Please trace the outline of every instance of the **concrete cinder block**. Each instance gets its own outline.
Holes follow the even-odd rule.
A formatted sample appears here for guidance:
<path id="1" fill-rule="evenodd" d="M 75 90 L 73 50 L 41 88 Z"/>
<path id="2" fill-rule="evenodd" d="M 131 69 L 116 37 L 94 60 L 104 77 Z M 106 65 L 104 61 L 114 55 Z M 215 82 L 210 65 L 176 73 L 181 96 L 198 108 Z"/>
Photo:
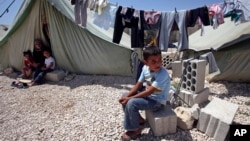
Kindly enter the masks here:
<path id="1" fill-rule="evenodd" d="M 183 79 L 181 87 L 186 90 L 191 91 L 195 93 L 197 93 L 203 90 L 204 86 L 205 76 L 206 62 L 205 60 L 201 60 L 195 59 L 193 60 L 185 60 L 184 59 L 182 68 L 183 72 Z"/>
<path id="2" fill-rule="evenodd" d="M 172 78 L 177 78 L 175 77 L 180 78 L 181 78 L 182 72 L 182 62 L 180 61 L 175 61 L 171 63 L 172 71 Z"/>
<path id="3" fill-rule="evenodd" d="M 210 93 L 210 91 L 208 87 L 205 88 L 201 91 L 198 93 L 193 93 L 190 91 L 188 91 L 184 89 L 181 90 L 179 96 L 187 103 L 191 106 L 193 106 L 195 104 L 199 104 L 204 102 L 207 101 Z"/>
<path id="4" fill-rule="evenodd" d="M 212 100 L 206 107 L 201 109 L 201 114 L 200 112 L 199 120 L 197 125 L 197 129 L 203 132 L 209 136 L 214 138 L 217 141 L 224 141 L 227 134 L 228 133 L 230 124 L 231 124 L 236 113 L 238 108 L 238 105 L 222 100 L 218 98 L 213 98 Z"/>
<path id="5" fill-rule="evenodd" d="M 50 72 L 45 75 L 45 79 L 49 81 L 54 81 L 55 82 L 59 81 L 63 79 L 65 75 L 63 71 L 57 70 L 53 70 L 55 71 Z"/>
<path id="6" fill-rule="evenodd" d="M 152 111 L 148 110 L 144 113 L 146 113 L 146 119 L 147 119 L 152 130 L 155 136 L 160 136 L 165 135 L 169 133 L 174 133 L 176 132 L 177 124 L 177 117 L 175 113 L 172 109 L 172 108 L 168 106 L 163 106 L 165 107 L 158 111 Z"/>
<path id="7" fill-rule="evenodd" d="M 176 56 L 175 53 L 171 52 L 162 52 L 162 65 L 166 68 L 171 68 L 171 62 L 175 61 L 176 60 Z"/>

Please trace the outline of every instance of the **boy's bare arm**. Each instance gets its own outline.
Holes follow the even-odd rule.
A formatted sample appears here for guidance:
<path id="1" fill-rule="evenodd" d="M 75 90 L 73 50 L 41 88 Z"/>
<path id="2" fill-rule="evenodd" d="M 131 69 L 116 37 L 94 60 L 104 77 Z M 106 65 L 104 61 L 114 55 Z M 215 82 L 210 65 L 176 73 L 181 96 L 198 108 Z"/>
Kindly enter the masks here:
<path id="1" fill-rule="evenodd" d="M 158 89 L 152 86 L 147 86 L 147 89 L 137 94 L 132 96 L 131 98 L 144 98 L 150 95 L 156 91 L 158 90 Z"/>
<path id="2" fill-rule="evenodd" d="M 138 81 L 128 93 L 128 94 L 125 96 L 130 97 L 134 95 L 137 94 L 137 93 L 139 89 L 143 84 L 142 82 Z"/>

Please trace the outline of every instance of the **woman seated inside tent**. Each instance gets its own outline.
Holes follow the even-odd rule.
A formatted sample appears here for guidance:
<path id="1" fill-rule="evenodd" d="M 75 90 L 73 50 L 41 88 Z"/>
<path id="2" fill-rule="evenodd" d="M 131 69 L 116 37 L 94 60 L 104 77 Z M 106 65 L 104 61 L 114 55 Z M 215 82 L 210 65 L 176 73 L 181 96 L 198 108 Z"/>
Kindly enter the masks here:
<path id="1" fill-rule="evenodd" d="M 45 58 L 43 54 L 43 51 L 45 48 L 41 39 L 35 39 L 34 42 L 33 57 L 33 63 L 32 65 L 35 71 L 38 69 L 42 69 L 40 68 L 43 67 L 44 62 Z"/>
<path id="2" fill-rule="evenodd" d="M 45 56 L 43 54 L 44 50 L 46 49 L 41 39 L 35 39 L 34 41 L 34 46 L 32 55 L 31 52 L 24 52 L 24 57 L 27 58 L 29 57 L 27 56 L 32 56 L 32 61 L 29 61 L 29 67 L 32 69 L 27 73 L 26 71 L 27 69 L 24 70 L 23 68 L 22 73 L 19 77 L 24 78 L 29 78 L 24 76 L 26 75 L 31 77 L 32 73 L 35 72 L 35 73 L 40 71 L 44 65 L 45 60 Z M 12 81 L 12 86 L 15 86 L 16 87 L 20 85 L 21 84 L 23 84 L 18 80 L 13 82 Z M 26 58 L 25 61 L 27 60 Z M 23 88 L 22 86 L 21 88 Z"/>

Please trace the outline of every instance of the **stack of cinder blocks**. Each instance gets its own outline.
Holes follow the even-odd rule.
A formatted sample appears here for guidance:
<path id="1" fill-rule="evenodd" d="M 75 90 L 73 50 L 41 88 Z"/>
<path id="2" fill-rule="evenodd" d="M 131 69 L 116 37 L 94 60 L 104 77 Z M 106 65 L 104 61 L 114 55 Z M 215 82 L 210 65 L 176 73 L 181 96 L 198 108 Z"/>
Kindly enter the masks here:
<path id="1" fill-rule="evenodd" d="M 166 68 L 168 68 L 172 62 L 174 62 L 176 60 L 176 56 L 175 53 L 171 52 L 162 52 L 162 65 Z"/>
<path id="2" fill-rule="evenodd" d="M 204 88 L 205 80 L 205 75 L 206 63 L 208 63 L 204 60 L 192 59 L 193 60 L 176 61 L 172 63 L 173 77 L 182 77 L 181 89 L 180 92 L 179 96 L 187 103 L 191 106 L 195 104 L 195 103 L 199 104 L 208 100 L 209 92 L 210 94 L 209 88 Z"/>
<path id="3" fill-rule="evenodd" d="M 181 88 L 186 90 L 191 91 L 194 93 L 197 93 L 204 89 L 205 74 L 206 62 L 205 60 L 199 60 L 195 59 L 193 60 L 185 60 L 183 63 L 183 80 L 181 86 Z"/>
<path id="4" fill-rule="evenodd" d="M 200 113 L 199 120 L 197 125 L 197 129 L 205 133 L 209 136 L 214 138 L 217 141 L 224 141 L 229 130 L 230 124 L 231 124 L 236 113 L 238 108 L 238 105 L 231 103 L 228 102 L 224 100 L 222 100 L 218 98 L 213 98 L 211 102 L 204 108 L 202 108 Z"/>
<path id="5" fill-rule="evenodd" d="M 182 61 L 175 61 L 171 63 L 172 73 L 172 78 L 180 78 L 182 74 Z"/>
<path id="6" fill-rule="evenodd" d="M 176 132 L 177 124 L 177 117 L 175 113 L 170 106 L 165 106 L 165 107 L 158 111 L 152 111 L 148 110 L 144 113 L 146 113 L 146 119 L 147 119 L 152 130 L 155 136 L 160 136 L 165 135 L 169 133 L 174 133 Z"/>

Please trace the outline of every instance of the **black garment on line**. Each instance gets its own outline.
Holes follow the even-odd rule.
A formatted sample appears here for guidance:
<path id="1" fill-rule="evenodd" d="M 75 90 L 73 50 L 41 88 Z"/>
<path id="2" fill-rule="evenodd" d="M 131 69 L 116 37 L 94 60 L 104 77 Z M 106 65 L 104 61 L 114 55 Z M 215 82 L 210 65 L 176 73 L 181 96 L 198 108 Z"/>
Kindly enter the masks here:
<path id="1" fill-rule="evenodd" d="M 121 14 L 122 7 L 120 6 L 119 6 L 116 12 L 116 16 L 114 25 L 113 42 L 119 44 L 122 37 L 123 32 L 126 27 L 129 28 L 131 28 L 131 47 L 134 48 L 142 48 L 144 47 L 143 40 L 143 30 L 139 29 L 138 25 L 139 21 L 139 17 L 135 17 L 133 16 L 135 9 L 129 8 L 127 8 L 127 10 L 125 14 Z"/>
<path id="2" fill-rule="evenodd" d="M 205 6 L 203 7 L 202 7 L 190 10 L 189 14 L 188 25 L 186 26 L 190 27 L 194 27 L 199 16 L 204 26 L 206 26 L 210 25 L 209 14 L 208 8 Z"/>

